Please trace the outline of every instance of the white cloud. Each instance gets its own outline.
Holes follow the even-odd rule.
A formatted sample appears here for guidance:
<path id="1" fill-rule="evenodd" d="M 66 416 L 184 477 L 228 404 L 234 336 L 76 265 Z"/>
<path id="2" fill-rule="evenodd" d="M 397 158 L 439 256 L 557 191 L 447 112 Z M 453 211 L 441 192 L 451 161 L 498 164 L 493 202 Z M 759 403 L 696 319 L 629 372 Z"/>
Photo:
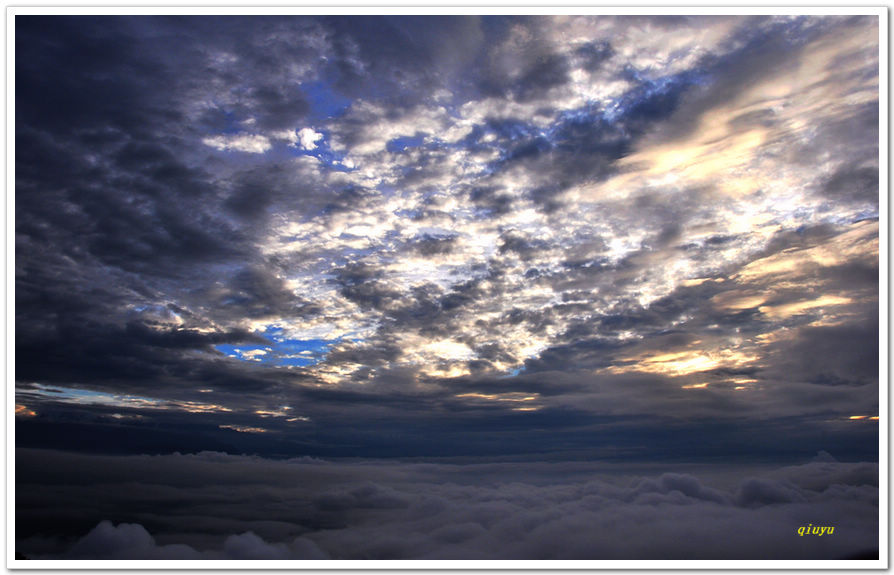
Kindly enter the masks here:
<path id="1" fill-rule="evenodd" d="M 298 141 L 303 149 L 310 151 L 316 149 L 317 146 L 316 142 L 320 141 L 325 136 L 321 133 L 319 133 L 310 128 L 303 128 L 297 132 Z"/>
<path id="2" fill-rule="evenodd" d="M 258 154 L 267 152 L 272 147 L 268 138 L 261 135 L 240 133 L 232 135 L 221 135 L 205 138 L 201 141 L 206 145 L 222 151 L 229 151 L 233 150 L 238 151 Z"/>

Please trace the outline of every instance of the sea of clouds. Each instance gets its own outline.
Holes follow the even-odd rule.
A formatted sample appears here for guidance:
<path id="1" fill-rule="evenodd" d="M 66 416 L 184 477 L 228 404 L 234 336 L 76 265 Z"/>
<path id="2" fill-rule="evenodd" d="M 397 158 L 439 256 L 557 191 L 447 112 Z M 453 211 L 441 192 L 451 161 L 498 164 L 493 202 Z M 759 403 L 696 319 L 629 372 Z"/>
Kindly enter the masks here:
<path id="1" fill-rule="evenodd" d="M 553 462 L 437 462 L 281 460 L 207 452 L 192 455 L 102 456 L 17 449 L 16 550 L 33 559 L 714 559 L 846 559 L 878 549 L 878 464 L 839 462 L 824 452 L 808 463 L 784 467 L 773 466 L 618 464 L 577 461 Z M 798 528 L 809 525 L 834 526 L 832 535 L 799 535 Z"/>

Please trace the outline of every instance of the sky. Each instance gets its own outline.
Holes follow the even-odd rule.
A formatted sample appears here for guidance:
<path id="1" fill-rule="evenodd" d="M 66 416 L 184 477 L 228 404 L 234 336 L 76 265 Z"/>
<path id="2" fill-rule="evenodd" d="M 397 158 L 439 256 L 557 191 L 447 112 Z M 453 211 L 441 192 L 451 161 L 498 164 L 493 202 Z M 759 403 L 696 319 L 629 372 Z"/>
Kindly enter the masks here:
<path id="1" fill-rule="evenodd" d="M 877 16 L 20 16 L 15 16 L 15 377 L 16 549 L 33 558 L 593 558 L 844 558 L 878 547 L 879 376 L 879 24 Z M 834 545 L 794 533 L 806 524 L 840 526 Z M 617 533 L 594 547 L 591 533 L 610 525 Z"/>

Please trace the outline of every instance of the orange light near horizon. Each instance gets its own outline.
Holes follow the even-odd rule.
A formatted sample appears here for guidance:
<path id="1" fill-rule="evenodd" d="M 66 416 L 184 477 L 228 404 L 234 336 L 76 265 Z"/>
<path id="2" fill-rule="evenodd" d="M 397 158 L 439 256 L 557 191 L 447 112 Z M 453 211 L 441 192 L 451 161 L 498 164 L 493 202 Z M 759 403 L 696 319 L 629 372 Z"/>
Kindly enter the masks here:
<path id="1" fill-rule="evenodd" d="M 15 409 L 15 415 L 19 416 L 30 417 L 36 416 L 36 412 L 30 409 L 26 406 L 22 404 L 16 404 Z"/>

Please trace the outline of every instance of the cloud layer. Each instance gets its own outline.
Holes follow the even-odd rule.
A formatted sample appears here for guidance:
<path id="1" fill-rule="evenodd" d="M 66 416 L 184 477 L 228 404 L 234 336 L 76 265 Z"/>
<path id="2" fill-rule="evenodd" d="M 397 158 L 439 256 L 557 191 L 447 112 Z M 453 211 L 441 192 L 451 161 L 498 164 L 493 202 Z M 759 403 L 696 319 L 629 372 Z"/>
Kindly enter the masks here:
<path id="1" fill-rule="evenodd" d="M 17 450 L 17 549 L 33 559 L 776 559 L 846 559 L 878 549 L 878 465 L 871 463 L 841 463 L 824 453 L 811 462 L 791 467 L 704 465 L 675 466 L 661 471 L 651 464 L 632 466 L 588 462 L 414 463 L 372 461 L 338 462 L 309 459 L 278 461 L 208 452 L 192 455 L 101 457 L 32 450 Z M 834 532 L 824 535 L 799 535 L 798 528 L 811 525 L 833 526 Z M 56 509 L 51 526 L 46 523 L 45 507 L 50 502 Z"/>

